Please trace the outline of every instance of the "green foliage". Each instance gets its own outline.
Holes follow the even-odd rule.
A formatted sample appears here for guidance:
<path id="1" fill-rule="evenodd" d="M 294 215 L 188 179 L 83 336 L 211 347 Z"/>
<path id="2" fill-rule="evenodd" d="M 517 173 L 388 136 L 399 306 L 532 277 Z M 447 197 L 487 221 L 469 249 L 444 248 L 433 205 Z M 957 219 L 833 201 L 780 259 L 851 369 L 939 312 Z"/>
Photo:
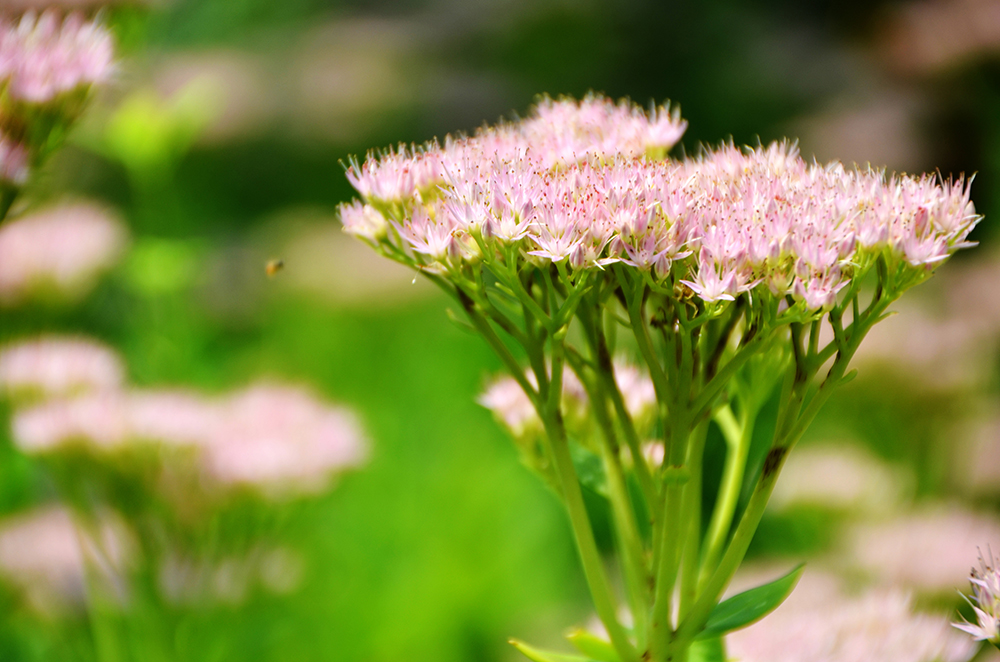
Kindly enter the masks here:
<path id="1" fill-rule="evenodd" d="M 780 605 L 788 596 L 794 588 L 804 569 L 804 564 L 800 564 L 788 574 L 771 582 L 738 594 L 718 604 L 712 611 L 703 631 L 698 635 L 698 639 L 707 640 L 717 639 L 727 633 L 744 627 L 762 618 Z"/>

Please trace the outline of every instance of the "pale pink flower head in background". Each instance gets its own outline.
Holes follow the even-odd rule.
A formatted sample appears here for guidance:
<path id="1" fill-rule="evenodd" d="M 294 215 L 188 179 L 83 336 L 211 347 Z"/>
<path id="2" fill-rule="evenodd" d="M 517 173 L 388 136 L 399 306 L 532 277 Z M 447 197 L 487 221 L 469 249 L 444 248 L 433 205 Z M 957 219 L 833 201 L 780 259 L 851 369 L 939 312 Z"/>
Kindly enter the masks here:
<path id="1" fill-rule="evenodd" d="M 490 410 L 501 424 L 516 438 L 521 439 L 532 436 L 542 431 L 543 426 L 530 399 L 512 377 L 502 375 L 489 384 L 477 400 L 479 404 Z M 615 380 L 625 405 L 640 435 L 653 423 L 657 403 L 652 383 L 649 377 L 635 365 L 623 359 L 616 359 L 613 364 Z M 562 380 L 563 390 L 561 404 L 567 426 L 579 434 L 587 434 L 589 422 L 589 400 L 586 390 L 575 373 L 568 367 L 564 367 Z M 528 370 L 524 376 L 533 387 L 537 385 L 535 374 Z"/>
<path id="2" fill-rule="evenodd" d="M 102 588 L 118 599 L 123 599 L 125 590 L 122 578 L 130 557 L 132 544 L 122 524 L 111 519 L 102 519 L 93 527 L 82 528 L 65 508 L 54 506 L 47 506 L 33 511 L 12 516 L 0 522 L 0 573 L 4 580 L 20 588 L 31 607 L 45 614 L 83 605 L 87 598 L 87 591 L 95 589 L 94 578 L 105 584 Z"/>
<path id="3" fill-rule="evenodd" d="M 98 453 L 113 453 L 138 443 L 154 443 L 169 448 L 197 448 L 203 446 L 219 423 L 219 412 L 216 403 L 194 393 L 178 390 L 107 390 L 87 393 L 71 399 L 56 399 L 15 412 L 12 425 L 14 443 L 26 454 L 41 454 L 55 452 L 70 446 L 82 447 Z"/>
<path id="4" fill-rule="evenodd" d="M 6 223 L 0 227 L 0 304 L 18 303 L 36 291 L 54 290 L 60 296 L 77 297 L 89 290 L 99 273 L 113 267 L 127 244 L 127 232 L 121 221 L 103 208 L 87 203 L 73 203 L 46 209 Z"/>
<path id="5" fill-rule="evenodd" d="M 534 407 L 522 388 L 512 377 L 504 376 L 497 379 L 488 385 L 485 390 L 477 399 L 478 403 L 492 412 L 498 421 L 503 424 L 516 439 L 520 439 L 537 434 L 541 431 L 541 422 Z"/>
<path id="6" fill-rule="evenodd" d="M 76 398 L 56 400 L 16 412 L 12 423 L 14 443 L 26 454 L 53 453 L 70 446 L 87 448 L 99 454 L 113 453 L 138 444 L 158 444 L 165 448 L 190 449 L 197 455 L 209 481 L 215 485 L 251 487 L 270 495 L 316 493 L 327 487 L 335 474 L 360 465 L 367 459 L 367 442 L 355 417 L 347 409 L 327 406 L 299 388 L 257 385 L 223 399 L 213 399 L 182 391 L 160 390 L 109 391 L 90 393 Z"/>
<path id="7" fill-rule="evenodd" d="M 789 599 L 761 621 L 727 636 L 727 653 L 742 662 L 853 662 L 883 660 L 895 662 L 966 662 L 976 653 L 976 647 L 949 627 L 946 618 L 913 612 L 910 596 L 896 590 L 876 591 L 855 598 L 823 590 L 812 596 L 796 597 L 809 586 L 800 583 Z"/>
<path id="8" fill-rule="evenodd" d="M 848 545 L 850 562 L 870 574 L 873 579 L 887 585 L 895 585 L 930 594 L 951 594 L 965 583 L 967 577 L 969 550 L 989 546 L 995 549 L 1000 548 L 1000 520 L 986 514 L 970 512 L 954 506 L 936 506 L 892 519 L 857 525 L 850 533 Z"/>
<path id="9" fill-rule="evenodd" d="M 107 81 L 114 72 L 114 45 L 111 33 L 98 22 L 85 19 L 82 14 L 74 13 L 64 17 L 56 10 L 49 9 L 39 14 L 29 10 L 16 23 L 0 18 L 0 84 L 6 87 L 7 93 L 12 100 L 33 105 L 52 103 L 67 95 Z"/>
<path id="10" fill-rule="evenodd" d="M 80 337 L 44 336 L 35 340 L 23 341 L 0 348 L 0 393 L 6 392 L 16 396 L 20 395 L 50 397 L 58 397 L 90 391 L 101 391 L 117 389 L 123 384 L 125 377 L 124 363 L 114 350 L 94 340 Z"/>
<path id="11" fill-rule="evenodd" d="M 901 506 L 907 493 L 910 482 L 902 471 L 890 466 L 859 446 L 846 443 L 824 443 L 804 446 L 790 455 L 782 471 L 781 479 L 775 486 L 768 507 L 778 511 L 798 505 L 816 506 L 859 514 L 883 514 L 892 512 Z"/>
<path id="12" fill-rule="evenodd" d="M 1000 564 L 988 548 L 986 559 L 980 554 L 980 567 L 972 569 L 969 581 L 972 585 L 973 596 L 969 601 L 978 619 L 975 624 L 966 622 L 954 623 L 955 627 L 972 635 L 976 641 L 987 640 L 1000 648 Z"/>
<path id="13" fill-rule="evenodd" d="M 326 489 L 335 475 L 364 463 L 368 455 L 368 443 L 355 416 L 348 410 L 323 404 L 304 389 L 274 385 L 256 385 L 234 395 L 220 404 L 219 423 L 212 431 L 203 448 L 205 468 L 212 479 L 224 485 L 245 487 L 275 496 L 316 493 Z"/>

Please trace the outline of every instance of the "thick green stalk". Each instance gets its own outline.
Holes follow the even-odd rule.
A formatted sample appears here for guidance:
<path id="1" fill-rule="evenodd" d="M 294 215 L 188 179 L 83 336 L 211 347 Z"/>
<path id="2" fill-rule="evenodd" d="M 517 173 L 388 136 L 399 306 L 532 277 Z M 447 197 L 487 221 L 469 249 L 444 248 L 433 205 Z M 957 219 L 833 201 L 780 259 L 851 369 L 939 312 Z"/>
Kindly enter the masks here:
<path id="1" fill-rule="evenodd" d="M 549 409 L 543 419 L 555 466 L 559 477 L 563 495 L 588 584 L 598 616 L 607 630 L 613 646 L 623 662 L 639 662 L 639 656 L 617 618 L 617 609 L 595 540 L 570 452 L 561 415 L 558 409 Z"/>
<path id="2" fill-rule="evenodd" d="M 706 550 L 702 560 L 699 583 L 702 587 L 717 564 L 730 529 L 741 489 L 753 428 L 753 422 L 749 416 L 744 415 L 739 423 L 728 404 L 716 411 L 715 420 L 722 431 L 727 444 L 727 449 L 723 473 L 718 495 L 706 537 Z"/>
<path id="3" fill-rule="evenodd" d="M 595 387 L 602 402 L 610 397 L 631 455 L 637 479 L 649 512 L 654 521 L 659 517 L 658 491 L 641 450 L 641 444 L 630 413 L 625 404 L 614 375 L 614 368 L 603 329 L 599 320 L 594 320 L 583 306 L 578 315 L 585 332 L 593 358 L 594 368 L 598 378 Z"/>
<path id="4" fill-rule="evenodd" d="M 761 518 L 784 460 L 787 448 L 774 448 L 767 457 L 763 472 L 756 486 L 741 520 L 720 563 L 704 586 L 696 602 L 680 623 L 676 632 L 675 645 L 686 648 L 703 627 L 709 616 L 743 559 Z"/>
<path id="5" fill-rule="evenodd" d="M 601 454 L 608 482 L 609 494 L 619 547 L 624 578 L 629 591 L 630 604 L 635 624 L 636 639 L 639 647 L 644 647 L 647 637 L 647 614 L 651 596 L 649 585 L 651 574 L 646 562 L 642 540 L 635 515 L 635 510 L 628 488 L 620 456 L 620 447 L 613 423 L 607 409 L 607 397 L 599 380 L 590 380 L 584 369 L 584 363 L 577 353 L 569 349 L 567 357 L 574 371 L 587 391 L 593 413 L 602 432 Z"/>
<path id="6" fill-rule="evenodd" d="M 699 563 L 701 554 L 701 542 L 700 538 L 701 516 L 703 457 L 709 421 L 705 420 L 697 425 L 691 437 L 686 463 L 691 472 L 691 479 L 684 485 L 684 497 L 682 509 L 686 522 L 682 527 L 683 547 L 679 609 L 677 618 L 682 618 L 687 612 L 697 596 Z"/>
<path id="7" fill-rule="evenodd" d="M 670 392 L 665 373 L 656 356 L 642 311 L 643 286 L 633 288 L 620 270 L 616 269 L 616 273 L 627 302 L 627 308 L 633 332 L 640 352 L 647 365 L 657 398 L 662 407 L 668 400 Z M 663 419 L 665 424 L 665 416 L 660 412 Z"/>
<path id="8" fill-rule="evenodd" d="M 685 483 L 690 481 L 679 475 L 670 474 L 685 467 L 686 451 L 690 432 L 684 410 L 679 410 L 676 406 L 680 402 L 677 398 L 672 409 L 669 454 L 664 460 L 668 474 L 668 480 L 665 490 L 665 500 L 663 521 L 659 534 L 655 589 L 651 621 L 650 649 L 654 660 L 665 660 L 670 642 L 673 626 L 671 614 L 674 589 L 677 584 L 684 531 L 686 522 L 683 509 Z"/>
<path id="9" fill-rule="evenodd" d="M 542 419 L 554 464 L 556 468 L 586 578 L 598 615 L 608 632 L 611 642 L 623 662 L 638 662 L 638 655 L 617 617 L 617 608 L 595 539 L 570 451 L 561 409 L 562 378 L 565 349 L 564 343 L 567 329 L 563 327 L 552 337 L 550 349 L 551 375 L 547 397 L 544 392 L 538 402 L 543 406 L 538 412 Z"/>

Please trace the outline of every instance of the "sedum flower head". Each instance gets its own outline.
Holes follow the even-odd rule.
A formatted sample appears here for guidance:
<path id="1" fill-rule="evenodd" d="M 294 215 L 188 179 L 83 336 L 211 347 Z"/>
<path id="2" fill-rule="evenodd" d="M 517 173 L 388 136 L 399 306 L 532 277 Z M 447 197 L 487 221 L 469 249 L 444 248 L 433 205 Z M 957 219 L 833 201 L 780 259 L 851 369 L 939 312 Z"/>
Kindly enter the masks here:
<path id="1" fill-rule="evenodd" d="M 975 624 L 966 622 L 954 623 L 955 627 L 972 635 L 975 640 L 987 640 L 1000 648 L 1000 563 L 990 552 L 985 560 L 980 554 L 980 567 L 972 569 L 969 581 L 972 586 L 973 596 L 969 601 L 975 612 L 978 620 Z"/>
<path id="2" fill-rule="evenodd" d="M 581 101 L 545 99 L 522 121 L 482 129 L 474 135 L 371 155 L 347 168 L 347 177 L 363 199 L 340 208 L 345 230 L 373 244 L 385 254 L 428 272 L 453 276 L 463 268 L 500 257 L 538 265 L 558 264 L 568 278 L 617 263 L 648 274 L 653 282 L 697 297 L 707 304 L 729 301 L 748 291 L 791 297 L 809 311 L 827 311 L 854 275 L 883 257 L 902 288 L 917 281 L 956 250 L 970 245 L 966 237 L 978 221 L 965 180 L 950 182 L 929 176 L 891 176 L 882 171 L 849 169 L 836 162 L 824 165 L 802 161 L 794 144 L 782 143 L 741 150 L 729 144 L 682 161 L 657 159 L 678 140 L 687 124 L 665 107 L 647 113 L 630 104 L 592 95 Z"/>
<path id="3" fill-rule="evenodd" d="M 47 10 L 39 14 L 27 11 L 18 22 L 0 21 L 0 83 L 6 87 L 6 94 L 12 101 L 34 105 L 49 104 L 75 92 L 87 90 L 90 86 L 106 82 L 113 72 L 113 42 L 110 32 L 98 22 L 86 20 L 81 14 L 74 13 L 64 17 L 54 10 Z"/>

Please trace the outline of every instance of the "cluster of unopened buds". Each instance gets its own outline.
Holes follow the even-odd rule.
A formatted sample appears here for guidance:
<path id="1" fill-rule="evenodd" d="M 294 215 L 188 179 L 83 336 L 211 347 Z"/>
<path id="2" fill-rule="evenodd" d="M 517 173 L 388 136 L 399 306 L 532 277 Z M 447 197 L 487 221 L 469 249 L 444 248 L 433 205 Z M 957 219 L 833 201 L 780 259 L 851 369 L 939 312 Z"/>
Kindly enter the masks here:
<path id="1" fill-rule="evenodd" d="M 544 98 L 526 118 L 455 138 L 376 153 L 348 165 L 346 176 L 362 197 L 339 208 L 344 228 L 382 254 L 423 274 L 454 299 L 465 317 L 454 319 L 485 338 L 509 375 L 490 386 L 482 400 L 513 433 L 527 465 L 544 476 L 566 505 L 595 606 L 609 640 L 573 641 L 588 658 L 626 662 L 675 660 L 722 651 L 722 636 L 757 619 L 778 604 L 797 578 L 796 572 L 722 603 L 722 594 L 742 560 L 786 458 L 833 390 L 853 377 L 847 367 L 867 333 L 904 291 L 924 280 L 955 251 L 972 245 L 967 237 L 980 219 L 970 200 L 969 182 L 805 162 L 790 142 L 742 149 L 729 144 L 680 160 L 666 157 L 687 126 L 668 106 L 646 110 L 593 95 L 581 100 Z M 593 487 L 609 504 L 631 629 L 620 622 L 618 598 L 596 543 L 580 483 Z M 711 424 L 727 443 L 715 500 L 703 494 L 705 446 Z M 756 427 L 774 430 L 770 444 L 752 466 L 749 451 Z M 563 659 L 518 643 L 533 660 Z M 766 427 L 755 423 L 769 409 Z"/>
<path id="2" fill-rule="evenodd" d="M 19 188 L 26 182 L 30 169 L 48 154 L 79 115 L 92 87 L 107 82 L 114 72 L 114 44 L 110 32 L 97 20 L 91 20 L 79 13 L 65 14 L 50 8 L 40 14 L 30 11 L 18 17 L 0 15 L 0 184 L 8 188 Z"/>

